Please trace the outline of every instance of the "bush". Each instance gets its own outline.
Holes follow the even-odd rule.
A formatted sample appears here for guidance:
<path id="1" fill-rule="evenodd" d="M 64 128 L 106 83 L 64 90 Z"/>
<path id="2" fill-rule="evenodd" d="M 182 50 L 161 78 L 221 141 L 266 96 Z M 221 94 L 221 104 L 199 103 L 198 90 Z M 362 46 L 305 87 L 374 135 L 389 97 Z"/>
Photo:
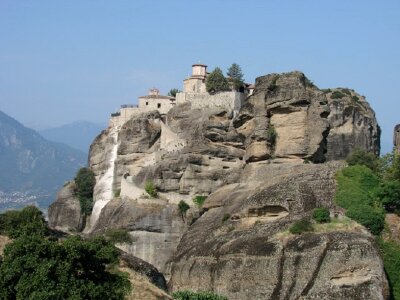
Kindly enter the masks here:
<path id="1" fill-rule="evenodd" d="M 207 196 L 204 196 L 198 195 L 193 198 L 193 202 L 199 207 L 201 207 L 207 198 Z"/>
<path id="2" fill-rule="evenodd" d="M 346 215 L 367 228 L 374 234 L 379 234 L 384 226 L 384 212 L 382 206 L 374 197 L 376 194 L 379 187 L 379 179 L 372 170 L 364 166 L 357 165 L 345 168 L 340 171 L 337 176 L 337 188 L 335 198 L 335 202 L 340 206 L 346 209 Z"/>
<path id="3" fill-rule="evenodd" d="M 118 249 L 102 238 L 85 241 L 76 236 L 68 238 L 62 242 L 49 240 L 37 235 L 25 235 L 18 238 L 5 247 L 3 261 L 0 266 L 0 299 L 122 299 L 130 289 L 130 282 L 124 274 L 110 271 L 110 267 L 118 263 Z"/>
<path id="4" fill-rule="evenodd" d="M 382 182 L 378 190 L 377 191 L 376 196 L 381 202 L 387 211 L 392 212 L 399 212 L 400 210 L 400 181 L 396 180 L 388 180 L 390 181 L 386 181 Z"/>
<path id="5" fill-rule="evenodd" d="M 108 229 L 105 234 L 106 239 L 112 243 L 126 243 L 131 244 L 132 242 L 132 238 L 129 233 L 127 229 L 120 229 L 115 228 L 111 229 Z"/>
<path id="6" fill-rule="evenodd" d="M 278 86 L 277 85 L 276 83 L 279 77 L 278 75 L 275 75 L 272 79 L 269 85 L 268 85 L 267 89 L 272 92 L 276 90 Z"/>
<path id="7" fill-rule="evenodd" d="M 385 220 L 385 215 L 383 210 L 379 208 L 374 208 L 370 206 L 366 205 L 359 206 L 355 206 L 350 208 L 346 211 L 346 215 L 360 224 L 366 227 L 371 233 L 375 235 L 379 235 L 384 228 Z"/>
<path id="8" fill-rule="evenodd" d="M 210 292 L 195 292 L 191 291 L 186 290 L 182 291 L 178 291 L 173 293 L 172 295 L 174 300 L 228 300 L 228 298 L 224 296 L 220 295 Z"/>
<path id="9" fill-rule="evenodd" d="M 114 191 L 114 197 L 116 198 L 120 197 L 121 191 L 121 189 L 118 189 Z"/>
<path id="10" fill-rule="evenodd" d="M 147 182 L 146 182 L 145 186 L 145 190 L 147 193 L 149 195 L 154 198 L 157 198 L 158 196 L 158 195 L 155 185 L 154 186 L 153 182 L 149 181 Z"/>
<path id="11" fill-rule="evenodd" d="M 224 213 L 222 220 L 222 223 L 224 223 L 230 218 L 230 214 L 228 213 Z"/>
<path id="12" fill-rule="evenodd" d="M 275 145 L 276 143 L 277 133 L 275 127 L 271 124 L 270 124 L 266 132 L 266 138 L 270 145 Z"/>
<path id="13" fill-rule="evenodd" d="M 78 197 L 80 204 L 81 209 L 81 213 L 86 216 L 90 215 L 92 211 L 93 205 L 93 191 L 95 184 L 95 178 L 94 174 L 92 170 L 88 168 L 81 168 L 78 172 L 75 178 L 75 183 L 76 189 L 75 193 Z"/>
<path id="14" fill-rule="evenodd" d="M 300 234 L 304 232 L 310 232 L 314 230 L 310 221 L 306 219 L 304 219 L 294 223 L 289 229 L 290 233 L 295 234 Z"/>
<path id="15" fill-rule="evenodd" d="M 351 166 L 358 165 L 362 165 L 367 167 L 374 171 L 377 171 L 379 166 L 379 162 L 378 158 L 374 153 L 365 151 L 366 150 L 359 149 L 355 149 L 350 153 L 346 159 L 346 162 Z"/>
<path id="16" fill-rule="evenodd" d="M 388 279 L 392 294 L 392 299 L 400 299 L 400 271 L 399 273 L 400 267 L 400 244 L 395 242 L 388 242 L 381 239 L 377 239 L 378 244 L 380 248 L 384 264 L 385 271 Z"/>
<path id="17" fill-rule="evenodd" d="M 330 211 L 326 208 L 315 208 L 313 212 L 313 218 L 316 222 L 321 223 L 329 223 L 330 221 Z"/>
<path id="18" fill-rule="evenodd" d="M 355 102 L 359 102 L 359 97 L 357 96 L 352 96 L 352 100 Z"/>
<path id="19" fill-rule="evenodd" d="M 330 98 L 333 99 L 340 99 L 344 97 L 345 97 L 345 93 L 344 95 L 343 93 L 339 91 L 335 91 L 331 94 Z"/>
<path id="20" fill-rule="evenodd" d="M 43 214 L 37 207 L 33 206 L 28 206 L 20 210 L 11 210 L 4 213 L 0 214 L 0 233 L 8 236 L 12 238 L 16 238 L 23 235 L 36 235 L 43 236 L 47 235 L 48 231 L 45 220 Z"/>
<path id="21" fill-rule="evenodd" d="M 228 81 L 227 80 L 224 76 L 221 69 L 217 67 L 207 76 L 206 81 L 206 89 L 208 93 L 215 93 L 223 91 L 228 91 L 230 90 Z"/>
<path id="22" fill-rule="evenodd" d="M 191 207 L 183 200 L 181 200 L 178 205 L 179 211 L 181 212 L 182 216 L 186 214 L 186 211 Z"/>

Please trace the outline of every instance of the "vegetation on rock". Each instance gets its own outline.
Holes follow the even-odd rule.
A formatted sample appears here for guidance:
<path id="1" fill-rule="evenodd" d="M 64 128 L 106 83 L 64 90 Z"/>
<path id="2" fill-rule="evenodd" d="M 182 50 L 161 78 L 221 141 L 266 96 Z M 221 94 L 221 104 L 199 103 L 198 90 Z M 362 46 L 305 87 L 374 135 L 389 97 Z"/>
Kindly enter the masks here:
<path id="1" fill-rule="evenodd" d="M 379 165 L 378 160 L 375 154 L 371 152 L 368 152 L 364 150 L 360 149 L 355 149 L 357 150 L 352 151 L 348 157 L 347 156 L 346 161 L 350 166 L 359 165 L 363 165 L 369 168 L 374 171 L 377 171 Z"/>
<path id="2" fill-rule="evenodd" d="M 215 93 L 223 91 L 228 91 L 230 90 L 228 81 L 224 76 L 222 70 L 217 67 L 207 76 L 206 81 L 206 89 L 208 93 Z"/>
<path id="3" fill-rule="evenodd" d="M 173 293 L 172 295 L 174 300 L 228 300 L 228 298 L 224 296 L 220 295 L 210 292 L 196 292 L 184 290 L 185 291 L 178 291 Z"/>
<path id="4" fill-rule="evenodd" d="M 147 194 L 154 198 L 157 198 L 158 196 L 157 190 L 153 182 L 151 181 L 147 181 L 149 182 L 146 182 L 145 186 L 145 190 Z"/>
<path id="5" fill-rule="evenodd" d="M 300 234 L 306 232 L 310 232 L 314 230 L 310 221 L 306 219 L 302 219 L 302 220 L 295 222 L 289 229 L 290 233 L 295 234 Z"/>
<path id="6" fill-rule="evenodd" d="M 78 172 L 74 180 L 75 180 L 76 189 L 76 193 L 80 202 L 81 211 L 83 215 L 87 216 L 91 214 L 93 206 L 93 191 L 95 183 L 95 177 L 93 171 L 89 168 L 81 168 Z"/>
<path id="7" fill-rule="evenodd" d="M 204 203 L 207 198 L 207 196 L 198 195 L 193 198 L 193 202 L 199 207 L 201 207 Z"/>
<path id="8" fill-rule="evenodd" d="M 185 215 L 187 210 L 191 208 L 190 207 L 184 200 L 181 200 L 178 205 L 179 210 L 182 216 L 184 216 Z"/>
<path id="9" fill-rule="evenodd" d="M 377 240 L 380 247 L 385 269 L 391 289 L 392 297 L 391 299 L 400 299 L 400 244 L 396 242 L 390 241 L 385 241 L 379 238 Z"/>
<path id="10" fill-rule="evenodd" d="M 313 216 L 312 216 L 315 221 L 319 223 L 329 223 L 330 221 L 330 213 L 329 209 L 325 208 L 317 208 L 313 210 Z"/>
<path id="11" fill-rule="evenodd" d="M 131 244 L 132 242 L 132 238 L 130 235 L 128 229 L 112 228 L 110 229 L 109 229 L 105 232 L 105 236 L 107 240 L 114 244 L 117 243 L 126 243 Z"/>
<path id="12" fill-rule="evenodd" d="M 333 99 L 341 99 L 346 96 L 345 95 L 345 94 L 339 91 L 335 91 L 331 94 L 330 98 Z"/>

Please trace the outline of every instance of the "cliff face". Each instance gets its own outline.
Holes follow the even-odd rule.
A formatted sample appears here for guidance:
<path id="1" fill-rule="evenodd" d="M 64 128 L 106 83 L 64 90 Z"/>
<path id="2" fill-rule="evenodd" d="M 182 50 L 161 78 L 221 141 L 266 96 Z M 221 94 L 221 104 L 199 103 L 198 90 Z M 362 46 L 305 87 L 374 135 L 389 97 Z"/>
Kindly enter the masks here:
<path id="1" fill-rule="evenodd" d="M 394 129 L 394 135 L 393 140 L 394 146 L 397 152 L 400 153 L 400 124 L 397 124 Z"/>
<path id="2" fill-rule="evenodd" d="M 257 78 L 255 93 L 246 100 L 238 115 L 219 107 L 195 109 L 188 103 L 175 106 L 164 118 L 157 112 L 144 113 L 133 117 L 120 128 L 111 127 L 104 131 L 95 140 L 90 149 L 90 166 L 96 175 L 95 206 L 90 220 L 84 231 L 89 234 L 103 232 L 109 228 L 127 228 L 134 240 L 133 245 L 119 245 L 123 250 L 154 265 L 169 279 L 170 289 L 212 290 L 226 295 L 231 299 L 322 299 L 360 299 L 381 299 L 388 293 L 382 263 L 372 238 L 360 227 L 339 225 L 306 235 L 294 236 L 284 232 L 297 220 L 309 216 L 315 207 L 330 207 L 334 212 L 335 174 L 343 165 L 342 161 L 354 147 L 379 153 L 379 128 L 373 112 L 363 97 L 348 89 L 319 90 L 300 71 L 282 74 L 273 74 Z M 65 203 L 74 199 L 60 196 L 50 212 L 53 227 L 72 226 L 78 220 L 67 217 L 68 221 L 62 218 Z M 159 198 L 150 198 L 143 189 L 149 181 L 157 187 Z M 210 195 L 201 208 L 192 201 L 197 195 Z M 181 199 L 190 204 L 190 209 L 184 213 L 177 208 Z"/>

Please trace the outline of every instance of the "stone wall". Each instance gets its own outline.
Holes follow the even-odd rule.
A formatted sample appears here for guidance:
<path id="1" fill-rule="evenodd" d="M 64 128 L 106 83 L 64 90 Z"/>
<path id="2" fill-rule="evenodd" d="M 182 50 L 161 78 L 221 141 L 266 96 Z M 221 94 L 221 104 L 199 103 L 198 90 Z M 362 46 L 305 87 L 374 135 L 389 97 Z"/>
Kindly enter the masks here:
<path id="1" fill-rule="evenodd" d="M 190 102 L 193 108 L 211 108 L 216 107 L 225 109 L 229 111 L 233 111 L 235 115 L 238 113 L 244 101 L 245 95 L 242 93 L 231 91 L 227 92 L 220 92 L 215 94 L 203 93 L 178 93 L 176 96 L 176 100 L 177 104 L 181 104 L 186 102 Z"/>
<path id="2" fill-rule="evenodd" d="M 150 111 L 157 110 L 162 114 L 166 114 L 175 104 L 174 102 L 169 99 L 157 98 L 148 98 L 142 97 L 144 98 L 139 98 L 139 108 L 143 110 L 144 111 Z"/>

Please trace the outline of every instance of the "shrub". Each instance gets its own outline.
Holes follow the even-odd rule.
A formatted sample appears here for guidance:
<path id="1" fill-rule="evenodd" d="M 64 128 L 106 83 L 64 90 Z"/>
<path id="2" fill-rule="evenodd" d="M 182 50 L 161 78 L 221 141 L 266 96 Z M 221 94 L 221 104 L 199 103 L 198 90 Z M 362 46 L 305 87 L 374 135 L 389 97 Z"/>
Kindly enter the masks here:
<path id="1" fill-rule="evenodd" d="M 211 93 L 215 93 L 223 91 L 228 91 L 230 90 L 228 81 L 227 80 L 224 76 L 221 69 L 217 67 L 207 76 L 206 81 L 206 88 L 207 92 Z"/>
<path id="2" fill-rule="evenodd" d="M 16 238 L 23 235 L 34 235 L 45 236 L 48 232 L 45 220 L 43 214 L 37 207 L 33 206 L 28 206 L 20 210 L 11 210 L 0 214 L 0 233 L 8 236 L 12 238 Z"/>
<path id="3" fill-rule="evenodd" d="M 93 191 L 95 184 L 95 178 L 94 174 L 92 170 L 88 168 L 81 168 L 78 172 L 75 178 L 75 186 L 76 188 L 75 193 L 78 197 L 80 204 L 81 209 L 81 213 L 86 216 L 91 214 L 93 206 Z"/>
<path id="4" fill-rule="evenodd" d="M 343 93 L 339 91 L 335 91 L 331 94 L 330 98 L 333 99 L 340 99 L 344 97 L 345 97 L 345 93 L 344 95 Z"/>
<path id="5" fill-rule="evenodd" d="M 341 88 L 341 91 L 346 94 L 350 96 L 351 96 L 351 92 L 350 89 L 346 88 Z"/>
<path id="6" fill-rule="evenodd" d="M 330 211 L 326 208 L 315 208 L 313 212 L 313 218 L 316 222 L 321 223 L 329 223 L 330 221 Z"/>
<path id="7" fill-rule="evenodd" d="M 270 124 L 266 132 L 266 138 L 270 145 L 275 145 L 276 143 L 277 133 L 275 127 L 271 124 Z"/>
<path id="8" fill-rule="evenodd" d="M 295 234 L 300 234 L 304 232 L 309 232 L 314 230 L 310 221 L 306 219 L 304 219 L 294 223 L 289 229 L 290 233 Z"/>
<path id="9" fill-rule="evenodd" d="M 358 102 L 359 101 L 359 97 L 357 96 L 352 96 L 352 100 L 355 102 Z"/>
<path id="10" fill-rule="evenodd" d="M 335 197 L 335 202 L 340 206 L 346 209 L 346 215 L 364 226 L 376 235 L 380 233 L 384 226 L 384 212 L 382 206 L 374 197 L 376 194 L 379 187 L 379 179 L 372 170 L 364 166 L 356 165 L 342 169 L 337 176 L 337 182 L 338 184 Z"/>
<path id="11" fill-rule="evenodd" d="M 366 150 L 360 149 L 355 149 L 350 153 L 346 159 L 346 162 L 351 166 L 358 165 L 362 165 L 367 167 L 374 171 L 378 171 L 379 163 L 378 158 L 374 153 L 365 151 Z"/>
<path id="12" fill-rule="evenodd" d="M 108 229 L 105 234 L 106 239 L 111 242 L 115 244 L 116 243 L 127 243 L 131 244 L 132 242 L 132 238 L 129 233 L 127 229 L 114 228 L 112 229 Z"/>
<path id="13" fill-rule="evenodd" d="M 114 197 L 116 198 L 120 197 L 121 191 L 121 189 L 118 189 L 114 191 Z"/>
<path id="14" fill-rule="evenodd" d="M 400 244 L 392 241 L 391 242 L 385 241 L 379 238 L 377 241 L 380 248 L 384 264 L 385 271 L 387 276 L 392 293 L 393 299 L 400 299 L 400 271 L 399 273 L 400 267 Z"/>
<path id="15" fill-rule="evenodd" d="M 154 182 L 149 181 L 147 182 L 146 182 L 145 186 L 145 190 L 147 193 L 149 195 L 154 198 L 157 198 L 158 194 L 155 186 L 153 183 Z"/>
<path id="16" fill-rule="evenodd" d="M 201 207 L 204 203 L 207 198 L 207 196 L 198 195 L 193 198 L 193 202 L 199 207 Z"/>
<path id="17" fill-rule="evenodd" d="M 384 228 L 385 220 L 385 215 L 383 210 L 379 208 L 374 208 L 370 206 L 366 205 L 359 206 L 355 206 L 350 208 L 346 211 L 346 215 L 357 222 L 366 227 L 371 233 L 375 235 L 379 235 Z"/>
<path id="18" fill-rule="evenodd" d="M 190 207 L 184 200 L 181 200 L 178 205 L 179 211 L 181 212 L 182 216 L 185 215 L 187 210 L 191 208 Z"/>
<path id="19" fill-rule="evenodd" d="M 172 295 L 174 300 L 228 300 L 228 298 L 224 296 L 220 295 L 210 292 L 195 292 L 191 291 L 186 290 L 182 291 L 178 291 L 173 293 Z"/>
<path id="20" fill-rule="evenodd" d="M 224 223 L 230 218 L 230 214 L 228 213 L 224 213 L 222 220 L 222 223 Z"/>

